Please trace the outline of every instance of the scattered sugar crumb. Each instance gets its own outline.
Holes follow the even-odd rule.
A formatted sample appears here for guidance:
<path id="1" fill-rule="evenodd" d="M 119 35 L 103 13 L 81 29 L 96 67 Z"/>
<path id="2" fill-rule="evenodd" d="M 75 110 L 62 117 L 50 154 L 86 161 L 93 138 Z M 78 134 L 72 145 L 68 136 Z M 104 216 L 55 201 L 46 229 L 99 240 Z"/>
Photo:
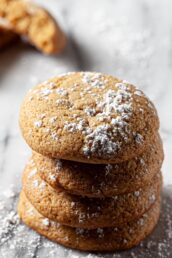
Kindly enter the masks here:
<path id="1" fill-rule="evenodd" d="M 0 213 L 0 257 L 3 258 L 11 257 L 20 258 L 22 253 L 22 257 L 29 257 L 42 258 L 44 254 L 48 254 L 50 258 L 65 257 L 75 257 L 79 258 L 83 257 L 96 258 L 105 257 L 104 254 L 84 253 L 63 247 L 62 246 L 52 242 L 47 239 L 40 236 L 38 234 L 31 230 L 20 221 L 16 211 L 16 207 L 18 200 L 18 191 L 10 187 L 11 195 L 4 191 L 1 192 L 0 200 L 0 204 L 3 208 Z M 167 192 L 167 187 L 163 193 L 163 199 L 161 217 L 158 225 L 151 236 L 150 236 L 137 247 L 124 252 L 116 252 L 112 254 L 107 254 L 107 257 L 116 258 L 141 257 L 171 258 L 172 252 L 171 248 L 172 234 L 172 211 L 171 209 L 172 201 L 171 197 L 172 189 Z M 83 234 L 88 235 L 88 230 L 76 228 L 76 233 L 79 239 Z M 45 219 L 42 224 L 49 228 L 49 222 L 58 228 L 59 224 Z M 99 237 L 101 238 L 103 233 L 102 229 L 98 229 L 97 232 Z M 144 223 L 144 217 L 138 222 L 141 227 Z M 114 231 L 118 231 L 118 228 L 114 228 Z M 65 242 L 69 240 L 64 238 Z M 28 211 L 32 214 L 32 210 Z"/>
<path id="2" fill-rule="evenodd" d="M 28 178 L 30 178 L 36 174 L 37 172 L 37 168 L 35 168 L 32 170 L 31 171 L 29 174 Z"/>
<path id="3" fill-rule="evenodd" d="M 43 225 L 48 226 L 50 225 L 50 222 L 48 218 L 44 218 L 46 219 L 42 219 L 42 223 Z"/>
<path id="4" fill-rule="evenodd" d="M 140 196 L 140 191 L 135 191 L 134 194 L 137 198 L 138 197 Z"/>
<path id="5" fill-rule="evenodd" d="M 34 187 L 38 187 L 39 185 L 39 181 L 38 180 L 34 180 L 33 183 Z"/>
<path id="6" fill-rule="evenodd" d="M 36 128 L 40 128 L 42 125 L 42 121 L 40 119 L 39 121 L 35 121 L 34 124 L 34 125 Z"/>

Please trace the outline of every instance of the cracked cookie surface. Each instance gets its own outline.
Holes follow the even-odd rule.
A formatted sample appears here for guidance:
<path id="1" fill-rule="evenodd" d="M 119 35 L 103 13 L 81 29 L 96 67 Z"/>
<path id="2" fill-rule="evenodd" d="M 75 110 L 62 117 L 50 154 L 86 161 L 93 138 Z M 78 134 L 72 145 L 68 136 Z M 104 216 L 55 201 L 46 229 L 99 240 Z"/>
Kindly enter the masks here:
<path id="1" fill-rule="evenodd" d="M 18 212 L 20 217 L 23 221 L 27 225 L 39 233 L 47 238 L 65 246 L 82 250 L 93 251 L 111 251 L 131 248 L 136 245 L 147 236 L 149 235 L 157 223 L 159 217 L 160 211 L 160 199 L 157 200 L 150 210 L 146 212 L 143 216 L 138 219 L 128 223 L 124 226 L 112 228 L 98 228 L 93 230 L 89 230 L 80 228 L 74 228 L 66 226 L 60 224 L 50 220 L 41 215 L 31 204 L 28 200 L 23 192 L 21 192 L 18 208 Z"/>
<path id="2" fill-rule="evenodd" d="M 23 175 L 23 190 L 30 201 L 37 210 L 46 217 L 62 224 L 74 227 L 88 228 L 109 227 L 117 226 L 138 218 L 152 206 L 160 194 L 162 182 L 162 178 L 160 173 L 157 174 L 147 186 L 134 192 L 127 194 L 113 196 L 112 198 L 89 198 L 77 196 L 69 194 L 63 189 L 60 187 L 55 189 L 50 186 L 40 178 L 36 170 L 27 165 Z"/>
<path id="3" fill-rule="evenodd" d="M 51 157 L 88 163 L 101 163 L 103 164 L 120 162 L 131 159 L 140 154 L 146 149 L 150 141 L 159 128 L 159 121 L 156 110 L 152 103 L 143 93 L 134 86 L 124 81 L 122 81 L 112 76 L 98 73 L 86 72 L 75 72 L 59 76 L 49 80 L 33 88 L 26 96 L 21 107 L 19 120 L 22 133 L 26 141 L 33 150 L 43 155 Z"/>
<path id="4" fill-rule="evenodd" d="M 61 186 L 69 193 L 78 195 L 98 198 L 107 197 L 111 197 L 115 195 L 127 193 L 139 190 L 139 188 L 145 187 L 160 170 L 164 156 L 163 152 L 162 143 L 159 135 L 156 135 L 145 151 L 140 156 L 132 158 L 131 160 L 116 164 L 109 164 L 105 165 L 101 164 L 88 164 L 64 160 L 52 159 L 34 152 L 30 160 L 30 166 L 32 166 L 32 170 L 36 169 L 40 177 L 55 189 Z"/>

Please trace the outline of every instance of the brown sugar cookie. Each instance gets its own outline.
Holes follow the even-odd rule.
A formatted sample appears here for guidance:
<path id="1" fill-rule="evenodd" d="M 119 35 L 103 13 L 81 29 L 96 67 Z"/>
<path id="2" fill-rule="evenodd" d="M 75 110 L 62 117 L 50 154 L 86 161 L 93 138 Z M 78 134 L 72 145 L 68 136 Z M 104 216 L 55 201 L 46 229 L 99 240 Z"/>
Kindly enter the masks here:
<path id="1" fill-rule="evenodd" d="M 6 28 L 3 25 L 2 27 L 0 22 L 0 49 L 1 49 L 12 43 L 18 39 L 17 35 L 10 30 Z"/>
<path id="2" fill-rule="evenodd" d="M 36 170 L 27 165 L 23 175 L 23 189 L 28 199 L 39 212 L 48 218 L 63 224 L 74 227 L 88 228 L 107 227 L 113 227 L 133 220 L 139 217 L 150 208 L 160 194 L 162 181 L 160 174 L 157 174 L 150 183 L 149 185 L 132 193 L 115 196 L 111 198 L 90 198 L 77 196 L 69 194 L 60 187 L 55 189 L 50 186 L 40 178 Z"/>
<path id="3" fill-rule="evenodd" d="M 27 37 L 30 42 L 37 48 L 43 52 L 48 54 L 59 53 L 63 50 L 66 44 L 66 39 L 64 34 L 57 23 L 47 10 L 32 3 L 33 2 L 18 0 L 0 0 L 0 15 L 3 19 L 9 23 L 12 31 L 19 34 L 19 35 Z"/>
<path id="4" fill-rule="evenodd" d="M 62 160 L 52 159 L 34 152 L 30 161 L 30 165 L 32 169 L 36 169 L 40 177 L 54 188 L 59 188 L 59 183 L 68 193 L 84 196 L 101 198 L 102 197 L 111 197 L 118 194 L 122 194 L 136 191 L 148 184 L 156 174 L 160 171 L 164 155 L 163 152 L 162 143 L 159 135 L 156 135 L 152 143 L 148 147 L 140 156 L 136 157 L 131 160 L 116 164 L 110 164 L 106 165 L 100 164 L 89 164 Z"/>
<path id="5" fill-rule="evenodd" d="M 54 241 L 67 247 L 88 251 L 110 251 L 126 249 L 130 248 L 136 245 L 151 233 L 153 229 L 157 223 L 159 217 L 160 211 L 160 202 L 159 198 L 151 208 L 150 210 L 146 212 L 143 216 L 138 219 L 128 223 L 124 226 L 112 228 L 101 228 L 90 230 L 79 228 L 74 228 L 62 225 L 58 223 L 52 221 L 47 218 L 43 217 L 31 204 L 27 199 L 23 192 L 20 194 L 20 199 L 18 207 L 18 211 L 19 215 L 23 222 L 36 231 L 42 235 Z"/>
<path id="6" fill-rule="evenodd" d="M 43 155 L 51 157 L 88 163 L 100 163 L 104 164 L 121 162 L 132 158 L 142 153 L 147 147 L 154 134 L 159 129 L 159 120 L 155 108 L 148 98 L 139 90 L 130 84 L 120 80 L 112 76 L 98 73 L 86 72 L 74 72 L 54 78 L 39 85 L 33 88 L 26 96 L 21 107 L 19 120 L 22 133 L 26 141 L 33 150 Z"/>

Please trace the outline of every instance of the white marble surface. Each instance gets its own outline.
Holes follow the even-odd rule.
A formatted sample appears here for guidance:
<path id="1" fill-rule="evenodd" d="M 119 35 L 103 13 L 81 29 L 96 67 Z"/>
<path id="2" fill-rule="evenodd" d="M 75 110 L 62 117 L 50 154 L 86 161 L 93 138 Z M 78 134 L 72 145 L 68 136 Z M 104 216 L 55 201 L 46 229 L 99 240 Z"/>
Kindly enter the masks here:
<path id="1" fill-rule="evenodd" d="M 21 173 L 30 151 L 21 137 L 18 126 L 18 113 L 20 104 L 24 96 L 28 89 L 38 82 L 58 74 L 65 72 L 77 70 L 98 71 L 112 74 L 135 84 L 146 92 L 145 93 L 154 101 L 159 113 L 161 124 L 161 134 L 164 143 L 165 159 L 163 166 L 164 182 L 165 188 L 172 183 L 172 176 L 171 171 L 172 161 L 171 157 L 172 149 L 172 88 L 171 84 L 172 64 L 172 15 L 171 17 L 172 4 L 171 0 L 89 0 L 52 0 L 48 1 L 44 0 L 39 0 L 38 2 L 47 7 L 59 21 L 61 25 L 68 35 L 69 41 L 66 51 L 62 55 L 53 57 L 43 55 L 31 47 L 22 44 L 14 46 L 0 53 L 0 169 L 0 187 L 1 193 L 10 187 L 11 183 L 15 188 L 19 189 L 21 185 Z M 57 251 L 56 256 L 48 256 L 51 257 L 82 257 L 82 255 L 63 251 L 63 256 Z M 47 257 L 46 254 L 39 256 L 25 252 L 23 256 L 19 253 L 16 256 L 12 251 L 8 257 Z M 156 253 L 156 257 L 172 257 L 172 251 L 170 256 L 159 256 Z M 120 254 L 113 257 L 127 257 Z M 0 257 L 7 257 L 1 253 Z M 135 257 L 144 257 L 140 255 Z"/>

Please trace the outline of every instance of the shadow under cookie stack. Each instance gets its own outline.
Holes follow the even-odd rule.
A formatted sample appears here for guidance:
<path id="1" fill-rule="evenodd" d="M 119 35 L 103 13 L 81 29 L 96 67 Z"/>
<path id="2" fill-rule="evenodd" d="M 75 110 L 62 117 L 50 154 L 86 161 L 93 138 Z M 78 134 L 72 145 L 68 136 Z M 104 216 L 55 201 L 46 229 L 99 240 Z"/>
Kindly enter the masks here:
<path id="1" fill-rule="evenodd" d="M 20 126 L 24 138 L 32 149 L 33 153 L 23 173 L 23 187 L 20 197 L 18 208 L 19 216 L 27 225 L 46 237 L 65 246 L 81 250 L 98 251 L 109 251 L 127 249 L 136 245 L 151 233 L 157 223 L 160 214 L 162 181 L 161 168 L 163 157 L 162 143 L 158 133 L 159 121 L 155 107 L 143 93 L 131 84 L 111 76 L 98 73 L 84 72 L 77 72 L 58 76 L 35 87 L 28 93 L 23 102 L 20 113 Z"/>

